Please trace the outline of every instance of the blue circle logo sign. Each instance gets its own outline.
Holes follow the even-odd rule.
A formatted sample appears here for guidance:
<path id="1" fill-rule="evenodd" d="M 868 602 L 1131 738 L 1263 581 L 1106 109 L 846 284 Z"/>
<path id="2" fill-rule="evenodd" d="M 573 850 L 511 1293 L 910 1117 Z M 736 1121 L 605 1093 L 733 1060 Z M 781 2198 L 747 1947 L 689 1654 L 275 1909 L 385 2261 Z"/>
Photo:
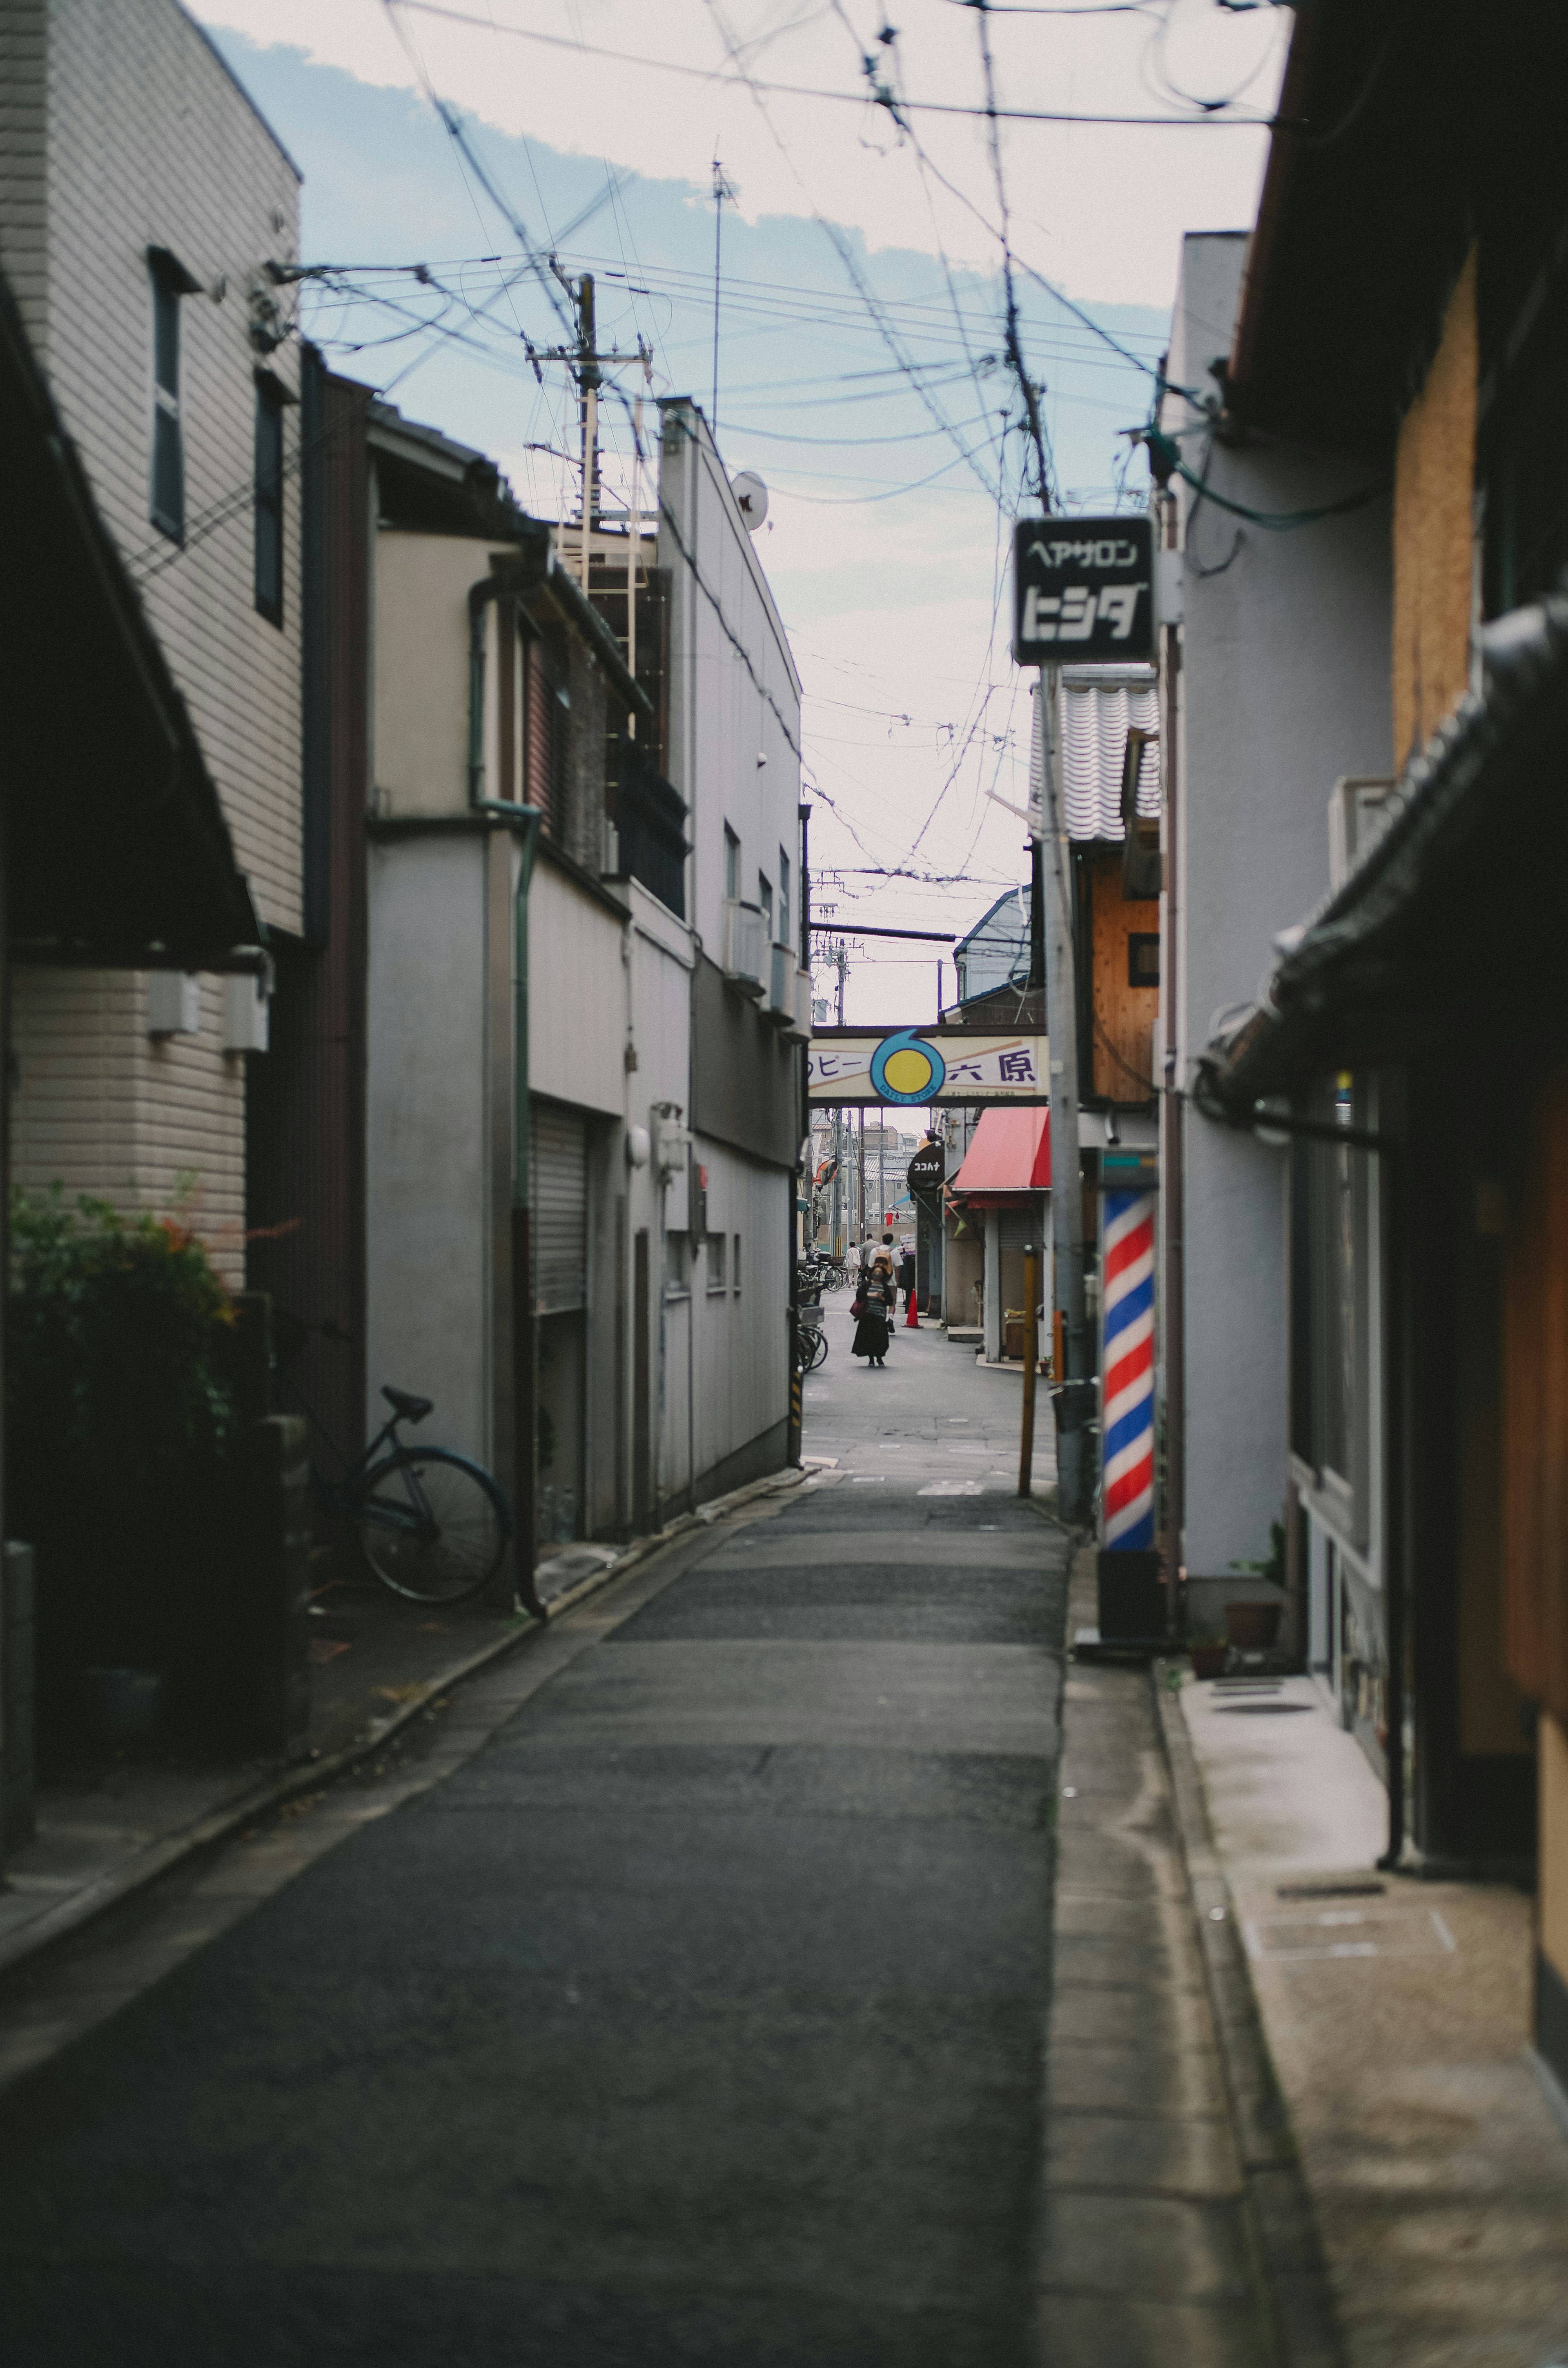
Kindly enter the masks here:
<path id="1" fill-rule="evenodd" d="M 945 1062 L 937 1050 L 915 1029 L 898 1030 L 881 1040 L 869 1064 L 870 1082 L 881 1100 L 899 1105 L 917 1105 L 930 1102 L 942 1088 L 946 1076 Z"/>

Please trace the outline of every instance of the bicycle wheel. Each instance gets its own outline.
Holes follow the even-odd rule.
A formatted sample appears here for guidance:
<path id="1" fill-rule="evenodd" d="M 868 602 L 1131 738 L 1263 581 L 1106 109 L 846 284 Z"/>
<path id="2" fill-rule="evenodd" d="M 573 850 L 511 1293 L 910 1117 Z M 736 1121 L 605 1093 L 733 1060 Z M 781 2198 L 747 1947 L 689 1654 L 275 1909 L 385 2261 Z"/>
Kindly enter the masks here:
<path id="1" fill-rule="evenodd" d="M 450 1603 L 479 1591 L 499 1568 L 511 1535 L 511 1518 L 506 1498 L 489 1474 L 450 1451 L 406 1446 L 397 1450 L 370 1471 L 356 1493 L 354 1520 L 362 1554 L 372 1573 L 392 1590 L 416 1602 Z"/>
<path id="2" fill-rule="evenodd" d="M 826 1333 L 819 1328 L 815 1334 L 804 1369 L 808 1372 L 815 1370 L 824 1363 L 828 1351 L 828 1342 Z"/>

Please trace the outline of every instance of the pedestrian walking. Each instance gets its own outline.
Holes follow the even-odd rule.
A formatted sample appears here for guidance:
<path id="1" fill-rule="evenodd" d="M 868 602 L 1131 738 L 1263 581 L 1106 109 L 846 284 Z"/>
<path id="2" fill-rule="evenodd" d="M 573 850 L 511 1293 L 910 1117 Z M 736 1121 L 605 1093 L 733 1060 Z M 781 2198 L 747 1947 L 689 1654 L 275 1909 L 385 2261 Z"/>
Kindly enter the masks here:
<path id="1" fill-rule="evenodd" d="M 867 1357 L 870 1368 L 882 1369 L 890 1339 L 889 1320 L 896 1296 L 891 1262 L 881 1251 L 861 1279 L 859 1292 L 850 1312 L 858 1318 L 851 1352 L 855 1357 Z"/>
<path id="2" fill-rule="evenodd" d="M 904 1294 L 904 1306 L 906 1313 L 913 1304 L 916 1286 L 916 1260 L 914 1249 L 906 1246 L 901 1259 L 899 1269 L 899 1284 Z"/>

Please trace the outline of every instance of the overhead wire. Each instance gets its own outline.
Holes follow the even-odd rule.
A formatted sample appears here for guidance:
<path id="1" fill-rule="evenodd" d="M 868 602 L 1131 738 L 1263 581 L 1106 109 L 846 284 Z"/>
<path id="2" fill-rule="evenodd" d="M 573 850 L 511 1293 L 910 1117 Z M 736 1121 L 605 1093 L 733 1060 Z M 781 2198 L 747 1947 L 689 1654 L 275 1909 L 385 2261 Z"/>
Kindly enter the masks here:
<path id="1" fill-rule="evenodd" d="M 509 24 L 500 25 L 435 0 L 395 0 L 395 5 L 431 17 L 614 63 L 699 80 L 721 87 L 737 87 L 742 82 L 756 95 L 798 97 L 859 107 L 869 103 L 861 94 L 775 82 L 761 83 L 743 65 L 738 50 L 726 41 L 726 51 L 739 73 L 731 74 L 676 60 L 638 54 L 547 33 L 536 28 Z M 1006 108 L 1001 120 L 1029 123 L 1172 129 L 1270 128 L 1281 119 L 1267 115 L 1233 116 L 1211 113 L 1148 115 L 1057 109 Z M 916 112 L 976 120 L 984 110 L 954 102 L 913 98 L 899 103 Z"/>

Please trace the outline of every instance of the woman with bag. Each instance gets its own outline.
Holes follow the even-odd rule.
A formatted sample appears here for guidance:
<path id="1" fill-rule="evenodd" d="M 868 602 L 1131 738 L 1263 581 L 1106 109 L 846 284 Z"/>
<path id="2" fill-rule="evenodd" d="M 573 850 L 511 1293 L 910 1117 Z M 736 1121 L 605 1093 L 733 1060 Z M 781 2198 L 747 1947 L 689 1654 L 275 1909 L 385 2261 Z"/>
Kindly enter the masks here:
<path id="1" fill-rule="evenodd" d="M 882 1368 L 889 1342 L 889 1320 L 894 1297 L 891 1261 L 880 1254 L 862 1278 L 858 1293 L 850 1310 L 858 1320 L 852 1346 L 852 1355 L 868 1358 L 870 1368 Z"/>

